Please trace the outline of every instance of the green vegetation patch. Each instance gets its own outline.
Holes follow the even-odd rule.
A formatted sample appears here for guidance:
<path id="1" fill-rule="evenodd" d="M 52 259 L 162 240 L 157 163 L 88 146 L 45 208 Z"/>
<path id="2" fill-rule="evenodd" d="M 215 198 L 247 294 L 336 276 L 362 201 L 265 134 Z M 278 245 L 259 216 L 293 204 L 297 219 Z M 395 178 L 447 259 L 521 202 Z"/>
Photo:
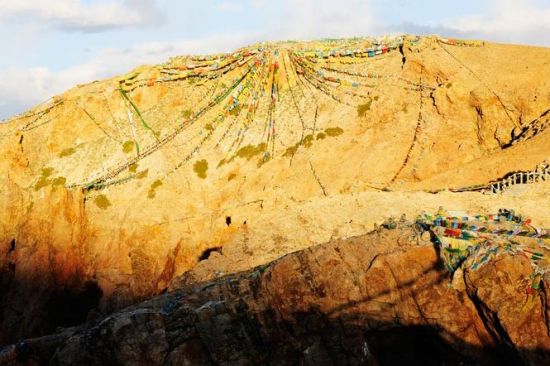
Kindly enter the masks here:
<path id="1" fill-rule="evenodd" d="M 307 148 L 310 148 L 313 144 L 313 139 L 314 141 L 313 135 L 309 134 L 304 137 L 302 141 L 302 145 Z"/>
<path id="2" fill-rule="evenodd" d="M 128 140 L 124 142 L 122 148 L 123 148 L 123 152 L 127 154 L 132 152 L 133 151 L 135 146 L 135 142 L 130 140 Z"/>
<path id="3" fill-rule="evenodd" d="M 73 155 L 76 151 L 76 149 L 74 148 L 67 148 L 63 150 L 62 150 L 60 154 L 59 155 L 61 158 Z"/>
<path id="4" fill-rule="evenodd" d="M 298 143 L 286 149 L 284 153 L 283 154 L 284 157 L 290 157 L 294 155 L 297 151 L 300 145 L 300 143 Z"/>
<path id="5" fill-rule="evenodd" d="M 450 82 L 446 84 L 446 87 L 447 89 L 452 87 L 452 83 Z"/>
<path id="6" fill-rule="evenodd" d="M 210 123 L 209 123 L 205 125 L 205 129 L 209 131 L 214 131 L 214 126 Z"/>
<path id="7" fill-rule="evenodd" d="M 66 178 L 61 176 L 59 177 L 57 177 L 51 180 L 52 191 L 54 191 L 56 190 L 58 186 L 64 186 L 66 182 Z"/>
<path id="8" fill-rule="evenodd" d="M 345 131 L 339 127 L 330 127 L 326 128 L 324 132 L 319 132 L 315 137 L 311 134 L 306 135 L 302 140 L 298 142 L 294 145 L 287 148 L 283 154 L 284 157 L 290 157 L 294 155 L 298 150 L 302 146 L 306 148 L 310 148 L 313 144 L 314 140 L 322 140 L 327 137 L 333 137 L 341 135 Z"/>
<path id="9" fill-rule="evenodd" d="M 138 168 L 138 164 L 136 163 L 134 163 L 130 165 L 128 169 L 130 173 L 136 173 L 136 172 Z"/>
<path id="10" fill-rule="evenodd" d="M 182 112 L 182 117 L 183 117 L 187 119 L 191 118 L 193 114 L 193 112 L 191 110 L 187 109 Z"/>
<path id="11" fill-rule="evenodd" d="M 55 169 L 48 167 L 46 167 L 41 169 L 41 175 L 36 183 L 34 187 L 35 191 L 37 191 L 44 187 L 49 186 L 52 182 L 52 181 L 49 177 L 53 174 L 54 170 Z"/>
<path id="12" fill-rule="evenodd" d="M 105 210 L 106 209 L 110 206 L 111 206 L 111 204 L 106 195 L 102 194 L 95 197 L 94 202 L 96 205 L 98 207 Z"/>
<path id="13" fill-rule="evenodd" d="M 51 184 L 53 186 L 64 186 L 66 182 L 66 178 L 61 176 L 59 177 L 55 177 L 57 178 L 52 179 Z"/>
<path id="14" fill-rule="evenodd" d="M 339 127 L 332 127 L 325 129 L 326 136 L 333 137 L 338 136 L 344 133 L 343 129 Z"/>
<path id="15" fill-rule="evenodd" d="M 163 183 L 160 179 L 156 179 L 151 185 L 148 192 L 148 197 L 149 199 L 153 199 L 155 197 L 156 193 L 156 189 L 163 185 Z"/>
<path id="16" fill-rule="evenodd" d="M 193 169 L 199 178 L 205 179 L 207 175 L 206 174 L 206 173 L 208 169 L 208 164 L 207 160 L 203 159 L 202 160 L 196 161 L 193 167 Z"/>
<path id="17" fill-rule="evenodd" d="M 366 112 L 370 110 L 372 102 L 372 99 L 367 102 L 367 103 L 359 105 L 357 108 L 358 117 L 362 117 L 365 116 Z"/>
<path id="18" fill-rule="evenodd" d="M 147 177 L 148 175 L 148 169 L 145 170 L 140 172 L 136 175 L 137 180 L 138 179 L 142 179 Z"/>
<path id="19" fill-rule="evenodd" d="M 236 156 L 249 160 L 253 157 L 258 155 L 266 151 L 267 147 L 267 143 L 261 143 L 257 145 L 248 145 L 242 148 L 237 151 Z"/>
<path id="20" fill-rule="evenodd" d="M 52 175 L 54 171 L 54 169 L 50 167 L 46 167 L 41 169 L 41 176 L 45 178 L 46 178 Z"/>
<path id="21" fill-rule="evenodd" d="M 226 164 L 231 163 L 234 159 L 238 157 L 249 161 L 253 158 L 257 156 L 266 152 L 267 148 L 267 143 L 261 143 L 257 145 L 248 145 L 241 148 L 230 158 L 228 159 L 225 158 L 220 161 L 217 166 L 218 168 Z"/>
<path id="22" fill-rule="evenodd" d="M 313 144 L 314 138 L 312 134 L 307 134 L 302 140 L 298 142 L 294 145 L 286 149 L 284 154 L 283 152 L 283 157 L 288 157 L 292 156 L 296 153 L 300 146 L 304 146 L 306 148 L 310 148 Z"/>
<path id="23" fill-rule="evenodd" d="M 44 187 L 49 185 L 51 182 L 51 180 L 44 177 L 40 177 L 38 181 L 37 182 L 34 187 L 35 191 L 37 191 Z"/>

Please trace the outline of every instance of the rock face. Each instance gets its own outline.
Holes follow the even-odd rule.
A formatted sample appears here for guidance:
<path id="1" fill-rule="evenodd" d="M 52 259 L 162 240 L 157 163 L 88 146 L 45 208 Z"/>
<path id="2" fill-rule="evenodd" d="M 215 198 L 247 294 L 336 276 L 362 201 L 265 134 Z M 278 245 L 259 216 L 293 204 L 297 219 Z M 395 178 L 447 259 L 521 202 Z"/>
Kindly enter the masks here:
<path id="1" fill-rule="evenodd" d="M 300 364 L 307 365 L 484 364 L 491 365 L 550 364 L 550 338 L 548 334 L 548 310 L 545 290 L 525 309 L 525 294 L 518 290 L 530 276 L 531 268 L 527 258 L 507 254 L 475 271 L 456 271 L 453 279 L 444 268 L 436 249 L 426 236 L 419 237 L 411 228 L 402 227 L 396 230 L 383 229 L 364 236 L 328 243 L 290 254 L 272 263 L 249 271 L 171 292 L 83 326 L 62 331 L 48 337 L 33 339 L 5 349 L 0 355 L 0 365 L 47 363 L 58 365 L 91 364 L 205 365 Z"/>
<path id="2" fill-rule="evenodd" d="M 361 39 L 319 42 L 291 42 L 251 46 L 227 55 L 175 58 L 162 65 L 140 67 L 127 75 L 76 87 L 0 126 L 0 345 L 51 333 L 59 326 L 71 327 L 177 287 L 176 278 L 189 271 L 185 283 L 212 279 L 269 262 L 285 254 L 320 243 L 365 234 L 389 215 L 414 214 L 439 207 L 494 210 L 502 206 L 514 207 L 550 227 L 550 207 L 540 202 L 548 199 L 549 182 L 530 185 L 497 198 L 473 193 L 431 195 L 422 191 L 487 183 L 511 172 L 531 170 L 549 156 L 550 79 L 539 76 L 550 74 L 550 49 L 482 43 L 450 43 L 436 37 L 407 37 L 381 40 Z M 206 265 L 208 256 L 221 266 Z"/>

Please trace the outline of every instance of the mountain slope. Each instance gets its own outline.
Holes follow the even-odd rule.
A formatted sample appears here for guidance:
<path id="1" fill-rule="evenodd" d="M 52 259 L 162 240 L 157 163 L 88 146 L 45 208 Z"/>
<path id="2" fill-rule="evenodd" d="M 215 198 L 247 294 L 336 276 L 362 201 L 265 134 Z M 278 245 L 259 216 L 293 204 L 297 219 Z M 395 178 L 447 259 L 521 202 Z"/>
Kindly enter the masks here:
<path id="1" fill-rule="evenodd" d="M 166 290 L 173 278 L 194 267 L 207 249 L 242 250 L 246 255 L 241 266 L 251 265 L 312 244 L 366 232 L 388 212 L 415 212 L 426 207 L 426 194 L 400 192 L 404 190 L 434 190 L 489 182 L 511 171 L 532 169 L 550 155 L 548 124 L 550 101 L 550 79 L 541 76 L 550 73 L 550 49 L 471 42 L 456 42 L 433 37 L 409 37 L 268 43 L 247 47 L 230 54 L 173 58 L 163 65 L 141 67 L 123 76 L 80 86 L 0 125 L 0 209 L 0 255 L 3 273 L 0 283 L 6 295 L 0 302 L 5 319 L 0 330 L 0 340 L 44 333 L 57 325 L 71 325 L 77 321 L 63 316 L 45 325 L 36 320 L 53 307 L 60 291 L 80 305 L 81 297 L 84 315 L 97 301 L 105 312 Z M 437 196 L 428 206 L 450 203 L 457 206 L 479 205 L 492 210 L 500 204 L 487 196 Z M 547 186 L 516 200 L 531 210 L 538 209 L 541 222 L 548 220 L 548 208 L 536 206 L 541 197 L 547 197 Z M 12 310 L 27 299 L 36 299 L 25 313 Z M 247 245 L 260 237 L 263 245 Z"/>

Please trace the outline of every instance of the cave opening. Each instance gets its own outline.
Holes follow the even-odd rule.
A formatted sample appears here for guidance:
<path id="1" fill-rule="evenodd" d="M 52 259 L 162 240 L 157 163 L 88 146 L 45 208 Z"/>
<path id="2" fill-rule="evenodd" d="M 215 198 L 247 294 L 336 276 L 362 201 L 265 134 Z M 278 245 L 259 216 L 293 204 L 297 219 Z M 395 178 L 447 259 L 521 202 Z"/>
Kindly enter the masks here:
<path id="1" fill-rule="evenodd" d="M 14 239 L 16 238 L 12 239 L 10 243 L 10 247 L 8 253 L 9 253 L 13 252 L 16 248 L 16 239 Z"/>
<path id="2" fill-rule="evenodd" d="M 201 255 L 199 257 L 199 261 L 202 261 L 208 259 L 213 252 L 216 252 L 221 254 L 221 247 L 212 247 L 214 248 L 209 248 L 203 251 Z"/>
<path id="3" fill-rule="evenodd" d="M 226 225 L 229 226 L 231 225 L 232 221 L 231 216 L 226 216 L 225 221 Z"/>

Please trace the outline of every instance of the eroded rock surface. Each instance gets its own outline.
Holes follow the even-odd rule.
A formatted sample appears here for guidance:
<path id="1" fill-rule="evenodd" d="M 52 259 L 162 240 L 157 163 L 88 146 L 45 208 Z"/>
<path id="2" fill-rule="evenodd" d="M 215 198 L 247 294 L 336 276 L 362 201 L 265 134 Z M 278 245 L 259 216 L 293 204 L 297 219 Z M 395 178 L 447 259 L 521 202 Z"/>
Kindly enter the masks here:
<path id="1" fill-rule="evenodd" d="M 550 338 L 548 334 L 548 310 L 544 291 L 527 308 L 525 294 L 521 291 L 532 270 L 527 258 L 505 254 L 475 271 L 455 271 L 454 278 L 444 269 L 436 249 L 428 238 L 420 238 L 412 228 L 401 227 L 395 230 L 383 229 L 364 236 L 330 242 L 287 255 L 271 264 L 211 282 L 182 288 L 96 321 L 43 338 L 33 339 L 5 349 L 0 354 L 0 365 L 44 363 L 63 365 L 83 364 L 174 365 L 247 365 L 260 364 L 283 365 L 386 365 L 419 363 L 430 365 L 486 364 L 491 365 L 550 364 Z"/>

